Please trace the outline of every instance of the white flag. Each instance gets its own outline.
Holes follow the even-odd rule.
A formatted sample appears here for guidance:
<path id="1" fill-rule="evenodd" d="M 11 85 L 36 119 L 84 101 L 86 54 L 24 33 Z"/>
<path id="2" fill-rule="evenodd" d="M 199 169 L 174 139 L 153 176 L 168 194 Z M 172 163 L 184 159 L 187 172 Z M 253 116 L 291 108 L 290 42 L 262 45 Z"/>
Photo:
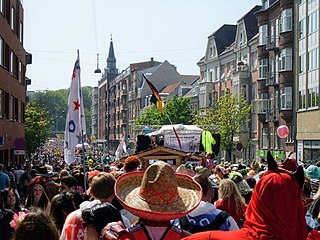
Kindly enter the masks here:
<path id="1" fill-rule="evenodd" d="M 119 160 L 123 154 L 123 153 L 127 153 L 126 145 L 125 140 L 125 136 L 123 136 L 123 137 L 119 144 L 115 153 L 116 159 L 117 160 Z"/>
<path id="2" fill-rule="evenodd" d="M 79 50 L 78 52 L 78 56 L 76 61 L 74 67 L 71 80 L 70 90 L 68 104 L 68 108 L 66 120 L 65 134 L 64 149 L 64 158 L 67 164 L 70 164 L 76 160 L 75 153 L 76 145 L 82 141 L 82 136 L 85 132 L 85 120 L 83 102 L 81 90 L 80 73 L 80 69 Z"/>

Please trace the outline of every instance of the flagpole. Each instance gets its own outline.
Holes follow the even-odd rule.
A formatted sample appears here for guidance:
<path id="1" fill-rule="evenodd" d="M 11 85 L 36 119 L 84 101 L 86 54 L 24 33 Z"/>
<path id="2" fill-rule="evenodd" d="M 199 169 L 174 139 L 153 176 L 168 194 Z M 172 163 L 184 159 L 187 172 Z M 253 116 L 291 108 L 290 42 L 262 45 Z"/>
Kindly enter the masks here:
<path id="1" fill-rule="evenodd" d="M 175 129 L 173 124 L 165 108 L 164 111 L 164 112 L 173 128 L 174 133 L 176 136 L 178 142 L 179 148 L 180 146 L 180 151 L 182 151 L 182 148 L 180 140 L 178 134 Z"/>
<path id="2" fill-rule="evenodd" d="M 86 178 L 86 173 L 85 158 L 85 152 L 84 141 L 84 137 L 83 130 L 81 130 L 81 134 L 82 148 L 82 160 L 84 172 L 84 193 L 85 193 L 87 189 Z"/>

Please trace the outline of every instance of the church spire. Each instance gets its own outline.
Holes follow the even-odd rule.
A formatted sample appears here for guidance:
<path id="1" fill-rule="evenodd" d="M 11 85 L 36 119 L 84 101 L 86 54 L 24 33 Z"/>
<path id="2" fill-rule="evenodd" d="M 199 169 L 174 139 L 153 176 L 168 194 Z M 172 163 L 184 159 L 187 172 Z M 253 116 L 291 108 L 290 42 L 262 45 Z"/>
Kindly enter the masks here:
<path id="1" fill-rule="evenodd" d="M 114 52 L 113 42 L 112 38 L 112 34 L 110 35 L 111 37 L 109 49 L 109 54 L 107 60 L 107 69 L 108 73 L 117 74 L 118 72 L 117 68 L 116 67 L 116 60 Z"/>

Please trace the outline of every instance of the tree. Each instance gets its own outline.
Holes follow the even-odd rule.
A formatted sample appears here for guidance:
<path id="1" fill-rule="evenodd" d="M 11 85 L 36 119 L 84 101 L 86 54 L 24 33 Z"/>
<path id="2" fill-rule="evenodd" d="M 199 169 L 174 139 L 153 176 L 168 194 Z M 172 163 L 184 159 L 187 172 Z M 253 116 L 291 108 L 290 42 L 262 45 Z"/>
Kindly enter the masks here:
<path id="1" fill-rule="evenodd" d="M 150 106 L 145 109 L 135 121 L 134 126 L 135 131 L 142 132 L 146 126 L 150 127 L 154 130 L 159 129 L 162 125 L 166 125 L 171 124 L 167 116 L 169 116 L 173 124 L 191 124 L 194 120 L 195 114 L 191 106 L 191 100 L 188 98 L 175 96 L 165 104 L 164 108 L 165 114 L 161 114 L 159 110 L 157 109 L 155 105 Z"/>
<path id="2" fill-rule="evenodd" d="M 219 102 L 216 98 L 214 102 L 214 107 L 208 110 L 204 115 L 196 116 L 195 124 L 202 128 L 211 131 L 215 128 L 215 132 L 221 134 L 221 149 L 225 150 L 227 153 L 228 160 L 230 160 L 232 151 L 235 147 L 234 137 L 240 135 L 244 132 L 243 128 L 250 120 L 249 115 L 250 117 L 251 107 L 244 98 L 242 94 L 238 98 L 238 95 L 233 95 L 228 92 L 219 99 Z"/>
<path id="3" fill-rule="evenodd" d="M 50 126 L 52 121 L 48 115 L 49 115 L 47 110 L 35 104 L 29 102 L 26 106 L 25 115 L 25 135 L 28 155 L 30 156 L 31 153 L 33 153 L 40 147 L 45 143 L 48 137 L 51 132 Z"/>
<path id="4" fill-rule="evenodd" d="M 49 117 L 55 120 L 51 122 L 51 130 L 54 131 L 56 130 L 63 131 L 65 127 L 68 104 L 69 90 L 67 89 L 61 89 L 59 90 L 50 90 L 38 91 L 33 94 L 30 100 L 33 104 L 34 103 L 39 106 L 48 110 Z M 91 133 L 91 105 L 92 87 L 88 86 L 82 88 L 82 90 L 84 107 L 87 131 L 88 135 L 92 134 Z"/>

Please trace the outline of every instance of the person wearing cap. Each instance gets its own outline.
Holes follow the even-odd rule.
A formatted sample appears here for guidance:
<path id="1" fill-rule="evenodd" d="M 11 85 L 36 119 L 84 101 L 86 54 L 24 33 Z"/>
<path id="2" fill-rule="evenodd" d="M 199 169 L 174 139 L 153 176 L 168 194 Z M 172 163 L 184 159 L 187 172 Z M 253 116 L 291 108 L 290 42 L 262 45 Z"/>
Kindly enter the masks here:
<path id="1" fill-rule="evenodd" d="M 122 175 L 117 180 L 115 187 L 115 193 L 121 204 L 129 211 L 140 218 L 139 224 L 126 230 L 118 223 L 111 223 L 106 226 L 107 230 L 113 232 L 120 240 L 131 239 L 171 240 L 180 239 L 190 234 L 171 225 L 170 220 L 176 219 L 184 216 L 196 208 L 200 202 L 202 195 L 201 186 L 190 177 L 188 175 L 175 173 L 174 169 L 168 164 L 162 161 L 159 161 L 149 166 L 145 172 L 134 172 Z"/>

